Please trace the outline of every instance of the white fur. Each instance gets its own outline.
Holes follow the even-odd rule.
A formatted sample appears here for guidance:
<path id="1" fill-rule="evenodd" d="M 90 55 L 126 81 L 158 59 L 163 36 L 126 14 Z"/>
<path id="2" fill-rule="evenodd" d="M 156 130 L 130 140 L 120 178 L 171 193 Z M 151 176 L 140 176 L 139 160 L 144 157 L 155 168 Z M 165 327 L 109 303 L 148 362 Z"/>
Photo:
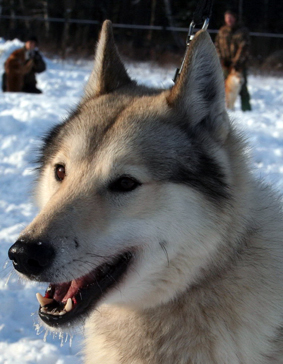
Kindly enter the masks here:
<path id="1" fill-rule="evenodd" d="M 82 103 L 79 115 L 69 125 L 65 135 L 60 142 L 60 149 L 43 168 L 38 184 L 37 193 L 41 211 L 25 231 L 35 239 L 46 235 L 57 249 L 56 259 L 48 269 L 50 281 L 59 283 L 83 276 L 112 257 L 130 249 L 134 256 L 133 263 L 120 283 L 106 293 L 86 321 L 86 337 L 85 360 L 87 364 L 103 363 L 112 364 L 260 364 L 283 363 L 282 338 L 280 332 L 283 302 L 283 281 L 282 214 L 278 199 L 268 188 L 255 181 L 251 173 L 242 139 L 232 127 L 225 110 L 223 81 L 217 56 L 208 34 L 202 31 L 192 41 L 183 72 L 173 89 L 158 93 L 129 85 L 125 76 L 113 92 L 102 94 L 97 80 L 91 78 L 87 86 L 87 100 Z M 225 200 L 212 201 L 207 194 L 185 184 L 157 180 L 150 168 L 152 161 L 146 159 L 148 150 L 139 148 L 147 137 L 151 146 L 160 143 L 161 133 L 154 127 L 162 125 L 168 136 L 162 143 L 164 149 L 183 142 L 176 126 L 177 122 L 187 123 L 188 128 L 202 127 L 206 147 L 210 155 L 222 166 L 231 195 Z M 112 194 L 106 186 L 118 176 L 127 174 L 141 182 L 141 186 L 128 194 Z M 101 36 L 94 74 L 100 79 L 105 77 L 103 65 L 115 67 L 115 58 L 103 62 L 108 53 L 106 42 L 110 35 L 106 33 Z M 99 125 L 114 118 L 115 122 L 99 140 L 95 153 L 90 152 L 97 134 L 91 132 L 94 121 Z M 64 163 L 67 172 L 63 183 L 54 181 L 54 165 Z M 74 237 L 80 242 L 79 248 L 74 248 Z M 206 94 L 205 81 L 212 94 Z M 164 156 L 164 169 L 170 168 Z M 110 32 L 108 22 L 103 32 Z"/>

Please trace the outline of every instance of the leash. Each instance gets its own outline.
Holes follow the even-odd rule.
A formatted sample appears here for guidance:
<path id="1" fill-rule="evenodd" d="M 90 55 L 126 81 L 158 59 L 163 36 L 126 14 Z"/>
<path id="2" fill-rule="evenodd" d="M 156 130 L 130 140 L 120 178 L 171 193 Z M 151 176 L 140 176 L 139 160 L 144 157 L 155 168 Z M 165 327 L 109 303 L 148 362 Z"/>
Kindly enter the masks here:
<path id="1" fill-rule="evenodd" d="M 189 45 L 191 41 L 194 37 L 194 28 L 198 25 L 202 25 L 202 29 L 207 30 L 209 23 L 211 17 L 213 4 L 213 0 L 202 0 L 198 2 L 197 7 L 193 15 L 193 18 L 190 24 L 186 41 L 186 50 L 180 68 L 177 68 L 175 74 L 173 81 L 175 83 L 177 80 L 182 71 L 184 63 L 188 50 Z"/>

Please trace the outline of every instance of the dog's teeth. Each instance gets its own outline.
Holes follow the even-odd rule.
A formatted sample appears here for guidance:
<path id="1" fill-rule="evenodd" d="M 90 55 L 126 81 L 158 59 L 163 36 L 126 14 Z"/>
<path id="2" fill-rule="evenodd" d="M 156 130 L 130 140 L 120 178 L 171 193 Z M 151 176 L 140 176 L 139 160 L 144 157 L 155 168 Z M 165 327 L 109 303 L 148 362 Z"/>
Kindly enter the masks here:
<path id="1" fill-rule="evenodd" d="M 56 309 L 51 310 L 53 311 L 47 311 L 48 314 L 58 316 L 59 314 L 58 310 L 57 312 Z"/>
<path id="2" fill-rule="evenodd" d="M 70 298 L 68 298 L 67 302 L 64 308 L 64 309 L 66 312 L 70 312 L 71 311 L 73 306 L 72 299 Z"/>
<path id="3" fill-rule="evenodd" d="M 38 294 L 37 292 L 36 297 L 38 301 L 41 306 L 42 307 L 47 306 L 45 305 L 49 304 L 53 302 L 53 299 L 48 298 L 44 297 L 39 293 Z"/>
<path id="4" fill-rule="evenodd" d="M 64 309 L 63 311 L 60 311 L 59 314 L 61 316 L 67 313 Z"/>

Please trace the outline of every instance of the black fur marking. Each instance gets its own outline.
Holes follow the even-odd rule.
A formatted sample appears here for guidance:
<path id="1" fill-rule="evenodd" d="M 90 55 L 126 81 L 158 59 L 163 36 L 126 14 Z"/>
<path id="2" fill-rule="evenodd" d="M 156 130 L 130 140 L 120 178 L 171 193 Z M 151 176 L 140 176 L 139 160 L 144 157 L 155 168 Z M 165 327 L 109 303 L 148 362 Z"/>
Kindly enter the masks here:
<path id="1" fill-rule="evenodd" d="M 39 151 L 39 155 L 35 163 L 39 165 L 39 169 L 41 169 L 54 154 L 58 151 L 59 147 L 59 143 L 54 143 L 54 142 L 59 136 L 63 128 L 71 121 L 77 117 L 81 114 L 81 110 L 79 108 L 71 110 L 69 117 L 64 121 L 54 126 L 42 139 L 42 144 L 43 144 Z"/>
<path id="2" fill-rule="evenodd" d="M 66 121 L 62 123 L 55 126 L 44 136 L 42 140 L 43 144 L 41 148 L 39 153 L 39 157 L 36 162 L 40 167 L 38 168 L 42 168 L 50 158 L 53 155 L 57 152 L 58 148 L 57 144 L 52 143 L 59 135 L 61 131 L 64 127 L 66 123 Z"/>
<path id="3" fill-rule="evenodd" d="M 193 159 L 190 163 L 180 164 L 177 165 L 177 170 L 176 177 L 172 177 L 175 181 L 179 181 L 197 189 L 211 199 L 215 201 L 230 198 L 231 196 L 224 171 L 217 161 L 206 152 L 208 140 L 206 139 L 206 135 L 213 133 L 214 126 L 208 118 L 204 118 L 196 127 L 187 129 L 181 126 L 181 130 L 186 133 L 188 139 L 192 146 L 192 150 L 187 152 L 189 156 L 193 152 Z M 192 161 L 194 164 L 192 167 Z"/>
<path id="4" fill-rule="evenodd" d="M 78 239 L 74 239 L 75 245 L 76 250 L 79 246 L 79 244 L 77 240 Z"/>
<path id="5" fill-rule="evenodd" d="M 210 157 L 203 153 L 198 158 L 198 164 L 195 171 L 193 171 L 185 165 L 179 164 L 177 165 L 173 175 L 171 176 L 169 180 L 175 183 L 182 183 L 192 187 L 198 190 L 203 193 L 212 200 L 216 201 L 224 199 L 228 199 L 230 195 L 228 186 L 225 180 L 225 176 L 220 166 Z"/>
<path id="6" fill-rule="evenodd" d="M 143 140 L 142 154 L 144 161 L 148 166 L 154 178 L 160 182 L 167 181 L 180 184 L 184 184 L 197 190 L 209 198 L 214 204 L 231 198 L 231 192 L 228 186 L 224 168 L 209 151 L 216 147 L 214 140 L 211 137 L 211 133 L 209 129 L 213 127 L 208 120 L 204 119 L 198 127 L 189 128 L 180 122 L 174 132 L 171 125 L 167 129 L 165 124 L 158 125 L 158 123 L 154 124 L 155 130 L 148 130 Z M 154 136 L 154 143 L 151 142 Z M 151 137 L 148 136 L 152 133 Z"/>

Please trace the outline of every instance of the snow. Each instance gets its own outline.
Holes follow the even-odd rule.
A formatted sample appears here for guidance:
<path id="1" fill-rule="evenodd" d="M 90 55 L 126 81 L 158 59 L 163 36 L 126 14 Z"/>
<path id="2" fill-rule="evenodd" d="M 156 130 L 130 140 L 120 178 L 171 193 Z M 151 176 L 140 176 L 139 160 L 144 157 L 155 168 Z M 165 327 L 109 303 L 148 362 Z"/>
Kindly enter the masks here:
<path id="1" fill-rule="evenodd" d="M 91 70 L 91 62 L 72 63 L 46 59 L 47 71 L 38 76 L 38 87 L 45 92 L 41 95 L 33 95 L 18 93 L 2 93 L 0 104 L 0 255 L 0 363 L 10 364 L 15 363 L 26 363 L 57 364 L 80 363 L 82 359 L 80 352 L 82 337 L 82 328 L 69 335 L 53 335 L 38 327 L 37 311 L 38 307 L 35 297 L 35 292 L 44 292 L 46 286 L 18 279 L 7 259 L 7 250 L 16 240 L 20 230 L 33 219 L 37 211 L 32 202 L 32 190 L 34 175 L 32 162 L 36 159 L 36 151 L 39 146 L 42 135 L 54 125 L 64 119 L 79 100 Z M 240 111 L 239 100 L 236 105 L 236 111 L 230 113 L 231 117 L 246 136 L 252 148 L 251 152 L 255 175 L 263 178 L 282 194 L 283 190 L 283 79 L 269 77 L 249 76 L 249 89 L 251 93 L 253 111 L 244 113 Z M 164 69 L 148 63 L 128 64 L 129 73 L 141 83 L 151 86 L 166 87 L 172 84 L 171 79 L 176 71 L 172 68 Z M 17 40 L 6 42 L 0 38 L 0 63 L 3 64 L 6 58 L 13 50 L 23 45 Z"/>

